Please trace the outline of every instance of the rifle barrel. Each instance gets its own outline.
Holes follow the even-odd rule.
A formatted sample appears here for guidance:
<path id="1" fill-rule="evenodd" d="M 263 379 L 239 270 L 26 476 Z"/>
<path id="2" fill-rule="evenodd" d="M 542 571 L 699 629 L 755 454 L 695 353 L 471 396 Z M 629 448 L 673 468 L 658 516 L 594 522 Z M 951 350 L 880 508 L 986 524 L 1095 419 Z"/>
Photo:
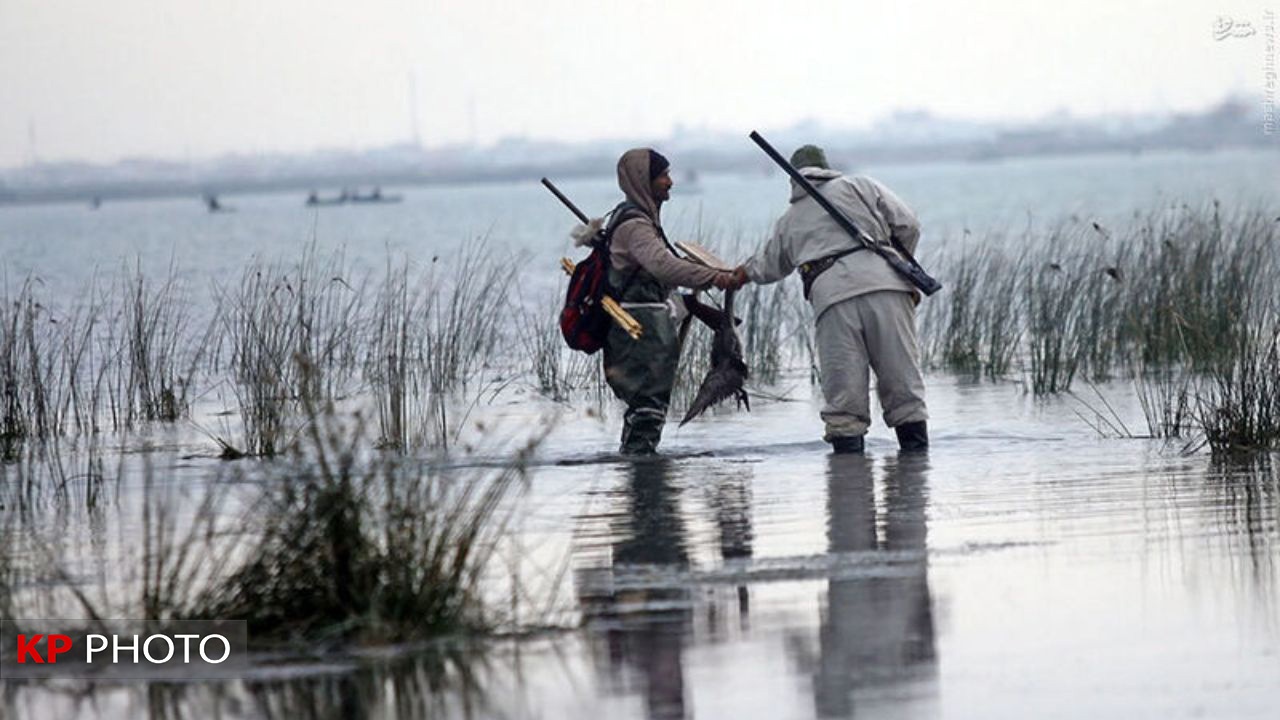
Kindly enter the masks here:
<path id="1" fill-rule="evenodd" d="M 590 219 L 571 201 L 547 178 L 543 177 L 540 182 L 558 199 L 585 225 L 590 224 Z"/>

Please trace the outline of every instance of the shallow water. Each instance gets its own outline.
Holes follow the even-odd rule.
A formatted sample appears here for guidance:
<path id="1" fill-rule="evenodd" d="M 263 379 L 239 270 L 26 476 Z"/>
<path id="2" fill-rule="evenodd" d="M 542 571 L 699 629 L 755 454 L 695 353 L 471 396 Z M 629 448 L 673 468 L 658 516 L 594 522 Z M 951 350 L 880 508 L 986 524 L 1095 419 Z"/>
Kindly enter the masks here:
<path id="1" fill-rule="evenodd" d="M 509 571 L 518 573 L 527 592 L 525 622 L 549 621 L 577 628 L 494 642 L 448 661 L 422 651 L 369 651 L 261 666 L 249 681 L 154 687 L 97 687 L 92 704 L 75 700 L 76 687 L 10 685 L 3 690 L 16 717 L 130 717 L 150 715 L 248 717 L 695 717 L 1273 717 L 1280 694 L 1280 621 L 1276 553 L 1280 546 L 1280 486 L 1269 458 L 1228 465 L 1154 441 L 1100 437 L 1074 414 L 1091 412 L 1081 399 L 1033 400 L 1016 384 L 973 384 L 933 375 L 929 385 L 934 445 L 926 456 L 898 456 L 885 428 L 873 428 L 866 457 L 831 457 L 820 440 L 816 407 L 800 389 L 794 402 L 759 402 L 752 414 L 722 412 L 667 434 L 669 458 L 631 463 L 609 459 L 618 420 L 566 414 L 541 450 L 511 532 L 507 564 L 495 571 L 495 596 Z M 1124 385 L 1100 388 L 1135 434 L 1142 417 Z M 532 402 L 497 404 L 485 419 L 509 424 L 531 417 Z"/>

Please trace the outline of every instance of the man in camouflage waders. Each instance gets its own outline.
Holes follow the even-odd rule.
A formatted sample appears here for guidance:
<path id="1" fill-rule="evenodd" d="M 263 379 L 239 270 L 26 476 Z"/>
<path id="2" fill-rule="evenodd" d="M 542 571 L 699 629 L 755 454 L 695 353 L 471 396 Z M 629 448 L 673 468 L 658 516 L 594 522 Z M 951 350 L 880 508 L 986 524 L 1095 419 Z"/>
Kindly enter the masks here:
<path id="1" fill-rule="evenodd" d="M 643 325 L 643 335 L 635 340 L 615 324 L 611 327 L 604 349 L 605 378 L 616 396 L 627 404 L 619 452 L 634 455 L 654 455 L 659 444 L 678 365 L 680 351 L 679 324 L 687 315 L 674 287 L 702 288 L 712 285 L 723 288 L 733 282 L 732 272 L 715 270 L 679 257 L 666 237 L 660 222 L 660 206 L 668 199 L 673 185 L 667 159 L 649 148 L 627 150 L 617 164 L 618 185 L 632 206 L 612 234 L 610 282 L 619 303 Z"/>

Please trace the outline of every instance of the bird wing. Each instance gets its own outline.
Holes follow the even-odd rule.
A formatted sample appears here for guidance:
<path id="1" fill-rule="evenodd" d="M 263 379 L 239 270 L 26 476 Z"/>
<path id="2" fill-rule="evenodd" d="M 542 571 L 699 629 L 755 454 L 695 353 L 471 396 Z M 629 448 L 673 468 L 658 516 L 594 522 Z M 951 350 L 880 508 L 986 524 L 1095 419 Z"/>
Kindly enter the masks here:
<path id="1" fill-rule="evenodd" d="M 724 363 L 712 369 L 704 378 L 693 402 L 679 425 L 683 426 L 712 406 L 740 392 L 742 389 L 745 378 L 740 369 L 729 363 Z"/>

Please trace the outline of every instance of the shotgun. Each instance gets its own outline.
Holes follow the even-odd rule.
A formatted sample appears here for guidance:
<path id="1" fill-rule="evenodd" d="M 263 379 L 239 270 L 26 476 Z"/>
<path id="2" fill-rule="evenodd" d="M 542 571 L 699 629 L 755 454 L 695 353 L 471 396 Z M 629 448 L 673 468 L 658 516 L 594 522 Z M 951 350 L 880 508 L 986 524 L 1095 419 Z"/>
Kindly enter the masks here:
<path id="1" fill-rule="evenodd" d="M 885 259 L 896 272 L 927 296 L 934 294 L 943 286 L 922 268 L 907 249 L 891 237 L 891 241 L 902 257 L 888 251 L 861 230 L 826 198 L 757 132 L 752 130 L 749 137 L 805 191 L 824 210 L 833 218 L 837 224 L 856 240 Z"/>

